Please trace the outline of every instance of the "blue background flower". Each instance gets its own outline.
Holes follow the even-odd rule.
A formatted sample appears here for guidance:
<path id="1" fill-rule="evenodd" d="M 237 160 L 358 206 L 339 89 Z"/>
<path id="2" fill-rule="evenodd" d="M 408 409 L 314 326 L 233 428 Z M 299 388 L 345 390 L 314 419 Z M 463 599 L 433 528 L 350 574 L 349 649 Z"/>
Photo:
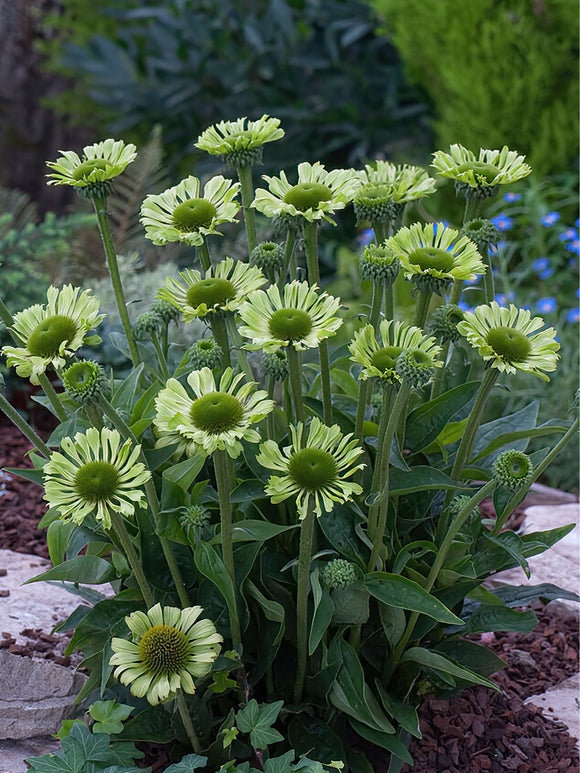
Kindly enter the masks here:
<path id="1" fill-rule="evenodd" d="M 544 314 L 548 314 L 552 312 L 556 309 L 557 305 L 557 300 L 553 297 L 546 297 L 538 300 L 536 305 L 539 313 Z"/>
<path id="2" fill-rule="evenodd" d="M 492 218 L 491 217 L 491 221 L 498 230 L 503 231 L 509 230 L 513 224 L 513 219 L 507 215 L 502 213 Z"/>
<path id="3" fill-rule="evenodd" d="M 548 227 L 554 225 L 560 218 L 560 213 L 555 211 L 551 211 L 545 215 L 540 218 L 540 221 L 543 225 Z"/>
<path id="4" fill-rule="evenodd" d="M 515 202 L 521 200 L 522 196 L 522 194 L 513 192 L 506 192 L 503 197 L 505 201 L 510 203 Z"/>

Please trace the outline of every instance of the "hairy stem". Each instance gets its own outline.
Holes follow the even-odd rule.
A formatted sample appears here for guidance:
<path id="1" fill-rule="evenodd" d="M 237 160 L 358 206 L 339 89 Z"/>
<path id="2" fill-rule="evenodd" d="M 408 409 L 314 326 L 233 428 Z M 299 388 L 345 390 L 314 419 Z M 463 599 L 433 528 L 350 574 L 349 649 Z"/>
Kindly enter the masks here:
<path id="1" fill-rule="evenodd" d="M 248 248 L 250 254 L 257 245 L 255 222 L 255 212 L 251 205 L 254 198 L 254 193 L 252 177 L 252 166 L 238 166 L 236 169 L 241 185 L 241 195 L 244 214 L 244 219 L 248 243 Z"/>
<path id="2" fill-rule="evenodd" d="M 177 694 L 177 707 L 187 735 L 193 749 L 196 754 L 198 754 L 203 750 L 194 728 L 186 703 L 185 697 L 182 690 L 179 690 Z"/>
<path id="3" fill-rule="evenodd" d="M 111 510 L 111 515 L 112 529 L 116 534 L 120 541 L 132 571 L 136 579 L 147 607 L 150 608 L 154 605 L 155 601 L 153 593 L 145 575 L 139 557 L 124 523 L 123 516 Z"/>
<path id="4" fill-rule="evenodd" d="M 307 611 L 310 570 L 315 520 L 314 508 L 310 503 L 306 517 L 301 521 L 300 543 L 298 565 L 297 605 L 297 667 L 294 694 L 294 703 L 299 703 L 302 699 L 304 683 L 306 675 L 308 632 L 308 616 Z"/>
<path id="5" fill-rule="evenodd" d="M 290 345 L 286 347 L 288 369 L 291 392 L 294 408 L 295 421 L 304 423 L 305 418 L 302 391 L 301 382 L 299 356 L 294 346 Z"/>
<path id="6" fill-rule="evenodd" d="M 51 451 L 44 442 L 22 417 L 18 412 L 8 401 L 4 395 L 0 391 L 0 409 L 7 417 L 27 438 L 41 455 L 48 459 L 50 457 Z"/>
<path id="7" fill-rule="evenodd" d="M 234 649 L 241 643 L 241 634 L 235 594 L 237 586 L 236 582 L 233 549 L 233 534 L 231 494 L 231 483 L 229 469 L 229 460 L 226 452 L 222 450 L 216 450 L 213 455 L 214 466 L 217 486 L 220 511 L 222 553 L 224 564 L 230 578 L 233 590 L 233 609 L 230 609 L 230 623 Z"/>

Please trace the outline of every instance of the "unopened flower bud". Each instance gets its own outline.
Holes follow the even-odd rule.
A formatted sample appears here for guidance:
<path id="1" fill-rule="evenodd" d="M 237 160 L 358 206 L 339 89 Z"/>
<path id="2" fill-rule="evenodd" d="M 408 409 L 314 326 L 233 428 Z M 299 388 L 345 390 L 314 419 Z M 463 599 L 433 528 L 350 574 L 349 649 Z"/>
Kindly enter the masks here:
<path id="1" fill-rule="evenodd" d="M 344 589 L 354 584 L 359 579 L 354 565 L 346 560 L 342 559 L 334 559 L 327 564 L 324 569 L 322 575 L 323 582 L 331 589 Z"/>
<path id="2" fill-rule="evenodd" d="M 271 353 L 264 353 L 261 362 L 262 370 L 265 376 L 274 378 L 275 381 L 284 381 L 288 376 L 288 369 L 286 353 L 281 348 Z"/>
<path id="3" fill-rule="evenodd" d="M 84 405 L 94 402 L 103 391 L 105 383 L 105 374 L 103 369 L 98 363 L 88 360 L 85 360 L 74 363 L 64 370 L 62 374 L 62 382 L 67 394 L 75 403 Z"/>
<path id="4" fill-rule="evenodd" d="M 252 251 L 249 258 L 249 264 L 260 268 L 264 273 L 269 274 L 273 272 L 279 273 L 285 269 L 285 251 L 283 245 L 270 241 L 258 244 Z"/>
<path id="5" fill-rule="evenodd" d="M 203 339 L 193 344 L 190 348 L 188 353 L 191 364 L 194 370 L 200 370 L 206 366 L 212 370 L 220 365 L 223 352 L 222 348 L 217 344 L 212 337 L 207 339 Z"/>
<path id="6" fill-rule="evenodd" d="M 397 276 L 400 266 L 400 262 L 391 251 L 386 248 L 379 245 L 370 244 L 364 251 L 360 259 L 360 274 L 362 280 L 372 280 L 375 284 L 390 287 L 394 282 Z"/>
<path id="7" fill-rule="evenodd" d="M 437 308 L 433 314 L 430 326 L 430 330 L 437 338 L 443 342 L 449 341 L 454 343 L 460 340 L 461 336 L 457 329 L 458 323 L 462 321 L 464 317 L 462 310 L 454 304 L 447 304 Z"/>
<path id="8" fill-rule="evenodd" d="M 492 474 L 498 485 L 513 491 L 515 491 L 529 483 L 532 478 L 534 470 L 530 457 L 525 453 L 515 450 L 509 450 L 501 453 L 496 459 L 492 468 Z"/>
<path id="9" fill-rule="evenodd" d="M 406 381 L 411 388 L 418 389 L 426 385 L 431 379 L 433 375 L 434 365 L 433 359 L 426 353 L 419 349 L 411 349 L 402 352 L 397 359 L 396 366 L 396 371 L 402 381 Z"/>

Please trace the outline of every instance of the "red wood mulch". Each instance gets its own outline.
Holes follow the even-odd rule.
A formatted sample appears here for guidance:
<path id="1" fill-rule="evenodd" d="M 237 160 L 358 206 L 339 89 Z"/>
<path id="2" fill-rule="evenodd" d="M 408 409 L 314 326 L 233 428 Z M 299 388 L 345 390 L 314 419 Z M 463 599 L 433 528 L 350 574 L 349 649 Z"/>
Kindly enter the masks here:
<path id="1" fill-rule="evenodd" d="M 563 725 L 545 718 L 535 706 L 523 704 L 524 699 L 559 683 L 578 671 L 578 623 L 576 615 L 554 617 L 553 610 L 537 608 L 540 623 L 533 632 L 526 634 L 510 633 L 488 636 L 487 644 L 507 663 L 507 669 L 493 676 L 504 692 L 496 693 L 478 686 L 449 698 L 428 697 L 420 709 L 422 740 L 413 742 L 411 749 L 415 762 L 413 768 L 404 767 L 402 773 L 483 773 L 580 773 L 579 759 L 574 740 Z M 14 475 L 0 474 L 0 548 L 47 557 L 45 533 L 36 528 L 46 508 L 40 487 Z M 0 415 L 0 468 L 32 466 L 25 455 L 30 446 L 27 440 Z M 0 645 L 20 654 L 59 660 L 64 656 L 48 633 L 37 631 L 26 631 L 31 644 L 17 646 L 5 636 Z M 147 764 L 153 765 L 153 773 L 161 773 L 169 763 L 168 747 L 147 746 Z M 369 753 L 375 773 L 386 773 L 387 766 L 382 755 Z M 39 418 L 39 434 L 46 437 L 49 425 L 43 427 Z"/>

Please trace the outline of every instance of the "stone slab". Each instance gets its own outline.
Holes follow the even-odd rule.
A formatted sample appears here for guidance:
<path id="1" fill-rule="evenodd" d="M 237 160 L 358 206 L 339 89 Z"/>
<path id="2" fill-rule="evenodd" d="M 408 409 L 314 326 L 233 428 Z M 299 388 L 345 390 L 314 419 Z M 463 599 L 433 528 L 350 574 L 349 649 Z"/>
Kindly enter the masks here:
<path id="1" fill-rule="evenodd" d="M 525 701 L 539 707 L 547 718 L 565 723 L 569 729 L 570 734 L 578 740 L 580 736 L 580 712 L 579 708 L 580 688 L 580 674 L 576 674 L 563 682 L 540 695 L 533 695 Z"/>
<path id="2" fill-rule="evenodd" d="M 26 758 L 50 754 L 56 752 L 60 747 L 60 742 L 49 736 L 44 736 L 21 741 L 0 741 L 0 773 L 26 773 L 28 767 L 25 762 Z"/>

